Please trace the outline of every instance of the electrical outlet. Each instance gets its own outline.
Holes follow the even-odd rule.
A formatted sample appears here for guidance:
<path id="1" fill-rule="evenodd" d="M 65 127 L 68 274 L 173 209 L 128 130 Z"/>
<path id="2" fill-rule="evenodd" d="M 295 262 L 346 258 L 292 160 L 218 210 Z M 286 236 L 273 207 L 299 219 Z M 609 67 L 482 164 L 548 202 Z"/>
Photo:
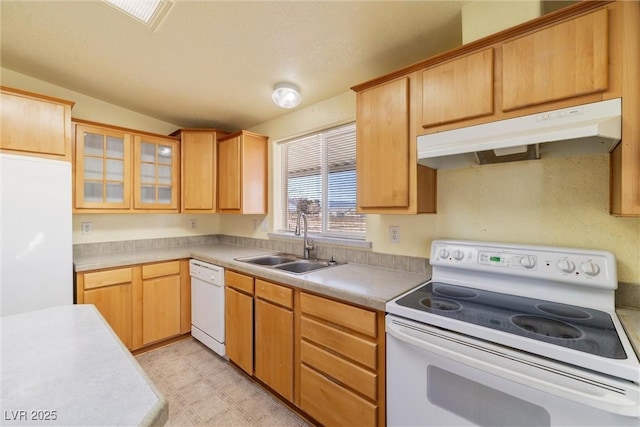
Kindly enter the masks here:
<path id="1" fill-rule="evenodd" d="M 197 221 L 196 219 L 192 219 L 190 220 L 191 228 L 193 229 L 197 229 Z"/>
<path id="2" fill-rule="evenodd" d="M 259 220 L 255 219 L 252 220 L 253 228 L 255 231 L 258 228 Z"/>
<path id="3" fill-rule="evenodd" d="M 82 222 L 81 225 L 81 231 L 82 235 L 87 235 L 91 234 L 92 230 L 92 222 Z"/>
<path id="4" fill-rule="evenodd" d="M 260 230 L 264 232 L 266 232 L 268 231 L 268 227 L 267 220 L 265 219 L 263 219 L 260 225 Z"/>
<path id="5" fill-rule="evenodd" d="M 389 241 L 392 243 L 399 243 L 400 241 L 400 227 L 398 226 L 389 226 Z"/>

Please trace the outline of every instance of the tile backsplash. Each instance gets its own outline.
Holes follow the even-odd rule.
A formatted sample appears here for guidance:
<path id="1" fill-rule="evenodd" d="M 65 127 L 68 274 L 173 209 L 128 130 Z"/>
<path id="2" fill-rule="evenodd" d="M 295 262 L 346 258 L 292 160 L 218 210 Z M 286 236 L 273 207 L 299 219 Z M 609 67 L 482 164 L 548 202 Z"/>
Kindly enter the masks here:
<path id="1" fill-rule="evenodd" d="M 73 245 L 73 256 L 92 255 L 160 249 L 218 243 L 290 253 L 302 255 L 302 242 L 289 240 L 271 239 L 262 239 L 225 235 L 206 235 L 200 236 L 149 239 L 77 244 Z M 334 259 L 339 262 L 373 266 L 401 271 L 412 272 L 430 276 L 431 268 L 426 258 L 378 253 L 367 249 L 356 249 L 338 245 L 315 242 L 315 257 L 323 259 Z"/>

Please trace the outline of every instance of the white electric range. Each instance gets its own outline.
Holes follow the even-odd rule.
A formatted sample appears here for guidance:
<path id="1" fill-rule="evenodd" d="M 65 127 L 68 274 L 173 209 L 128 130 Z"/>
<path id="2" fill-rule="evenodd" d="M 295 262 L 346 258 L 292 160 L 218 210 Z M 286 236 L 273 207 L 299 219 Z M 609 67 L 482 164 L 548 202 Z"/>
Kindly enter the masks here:
<path id="1" fill-rule="evenodd" d="M 387 303 L 387 425 L 640 425 L 640 364 L 615 312 L 614 295 L 617 284 L 615 257 L 609 252 L 564 248 L 479 242 L 433 241 L 430 261 L 433 267 L 432 280 Z"/>

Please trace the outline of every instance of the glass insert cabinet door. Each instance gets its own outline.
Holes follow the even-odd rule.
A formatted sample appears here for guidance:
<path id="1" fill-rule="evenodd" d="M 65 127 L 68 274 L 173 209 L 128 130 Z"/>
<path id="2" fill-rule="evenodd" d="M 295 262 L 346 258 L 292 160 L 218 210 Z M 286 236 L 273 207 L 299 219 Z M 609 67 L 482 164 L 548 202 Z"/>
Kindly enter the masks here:
<path id="1" fill-rule="evenodd" d="M 135 167 L 134 207 L 138 209 L 142 208 L 151 209 L 178 209 L 179 172 L 179 149 L 178 142 L 174 140 L 145 136 L 135 135 L 134 139 Z"/>
<path id="2" fill-rule="evenodd" d="M 89 126 L 79 125 L 76 128 L 76 155 L 75 204 L 76 208 L 115 209 L 130 209 L 131 167 L 131 135 L 115 130 Z"/>

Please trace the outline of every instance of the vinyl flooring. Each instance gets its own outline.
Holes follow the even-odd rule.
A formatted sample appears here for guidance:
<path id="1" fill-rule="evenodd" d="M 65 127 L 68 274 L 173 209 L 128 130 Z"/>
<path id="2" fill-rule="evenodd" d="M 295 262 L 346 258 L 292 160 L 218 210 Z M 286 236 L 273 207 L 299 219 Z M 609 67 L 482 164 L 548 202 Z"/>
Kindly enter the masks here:
<path id="1" fill-rule="evenodd" d="M 166 426 L 266 426 L 305 427 L 310 425 L 276 398 L 263 389 L 222 358 L 193 338 L 189 338 L 136 356 L 138 362 L 159 390 L 169 402 L 169 418 Z"/>

